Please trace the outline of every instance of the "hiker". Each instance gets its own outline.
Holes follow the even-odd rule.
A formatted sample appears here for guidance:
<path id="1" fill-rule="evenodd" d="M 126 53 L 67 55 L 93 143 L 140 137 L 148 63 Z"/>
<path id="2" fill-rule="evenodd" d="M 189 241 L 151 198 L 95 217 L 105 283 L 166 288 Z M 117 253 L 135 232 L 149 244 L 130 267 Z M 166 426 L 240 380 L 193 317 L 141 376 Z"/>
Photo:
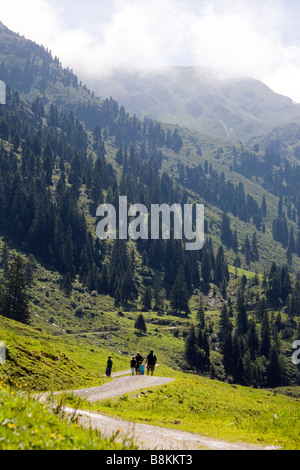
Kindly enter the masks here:
<path id="1" fill-rule="evenodd" d="M 153 350 L 150 350 L 148 355 L 146 359 L 147 369 L 147 374 L 148 376 L 150 371 L 151 372 L 151 376 L 153 376 L 155 367 L 157 360 L 156 356 L 153 354 Z"/>
<path id="2" fill-rule="evenodd" d="M 131 372 L 133 376 L 135 372 L 136 362 L 137 364 L 136 358 L 135 356 L 132 356 L 132 358 L 130 362 Z"/>
<path id="3" fill-rule="evenodd" d="M 137 352 L 136 355 L 136 367 L 135 365 L 136 371 L 136 375 L 139 375 L 140 371 L 140 367 L 143 362 L 144 358 L 141 356 L 139 352 Z"/>
<path id="4" fill-rule="evenodd" d="M 144 375 L 144 370 L 145 370 L 143 362 L 140 367 L 140 375 Z"/>
<path id="5" fill-rule="evenodd" d="M 106 376 L 109 377 L 111 376 L 111 372 L 113 364 L 113 361 L 111 360 L 111 356 L 108 356 L 108 359 L 106 369 Z"/>

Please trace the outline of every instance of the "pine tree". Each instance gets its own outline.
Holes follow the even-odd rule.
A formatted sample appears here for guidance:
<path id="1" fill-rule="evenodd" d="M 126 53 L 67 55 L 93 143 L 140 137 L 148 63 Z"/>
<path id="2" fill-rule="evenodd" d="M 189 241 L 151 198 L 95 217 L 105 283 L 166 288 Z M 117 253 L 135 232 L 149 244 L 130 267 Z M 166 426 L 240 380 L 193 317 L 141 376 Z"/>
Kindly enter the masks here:
<path id="1" fill-rule="evenodd" d="M 185 312 L 187 314 L 191 313 L 188 304 L 188 294 L 185 277 L 183 267 L 181 266 L 175 281 L 171 294 L 171 305 L 174 312 L 179 313 Z"/>
<path id="2" fill-rule="evenodd" d="M 259 351 L 259 340 L 254 320 L 252 319 L 249 323 L 249 328 L 247 337 L 247 341 L 249 349 L 250 355 L 251 360 L 254 361 Z"/>
<path id="3" fill-rule="evenodd" d="M 206 284 L 208 285 L 211 279 L 211 265 L 210 258 L 209 254 L 207 250 L 205 250 L 202 260 L 201 265 L 201 274 L 204 284 Z"/>
<path id="4" fill-rule="evenodd" d="M 200 295 L 199 300 L 199 304 L 197 312 L 197 318 L 199 325 L 200 328 L 203 329 L 205 328 L 205 314 L 204 310 L 203 299 L 202 295 Z"/>
<path id="5" fill-rule="evenodd" d="M 236 322 L 237 330 L 238 334 L 242 334 L 243 335 L 247 332 L 248 328 L 247 310 L 246 309 L 243 289 L 239 289 L 238 295 L 237 298 L 237 317 Z"/>
<path id="6" fill-rule="evenodd" d="M 231 325 L 228 312 L 227 305 L 224 303 L 221 310 L 219 324 L 219 334 L 220 342 L 223 344 L 228 334 L 231 330 Z"/>
<path id="7" fill-rule="evenodd" d="M 228 267 L 226 262 L 225 260 L 225 256 L 223 246 L 220 246 L 218 250 L 215 262 L 214 273 L 214 281 L 217 286 L 221 285 L 223 281 L 224 277 L 228 282 L 229 278 Z"/>
<path id="8" fill-rule="evenodd" d="M 4 274 L 6 274 L 8 270 L 9 265 L 8 267 L 9 253 L 7 243 L 4 243 L 2 251 L 1 262 L 1 267 L 3 270 Z"/>
<path id="9" fill-rule="evenodd" d="M 252 257 L 254 261 L 258 261 L 259 259 L 259 253 L 257 243 L 257 237 L 256 232 L 253 232 L 252 241 L 252 246 L 251 251 Z"/>
<path id="10" fill-rule="evenodd" d="M 135 283 L 131 270 L 128 268 L 124 276 L 122 283 L 121 297 L 124 302 L 128 302 L 129 300 L 133 300 L 137 298 L 138 294 L 138 290 Z"/>
<path id="11" fill-rule="evenodd" d="M 145 290 L 145 292 L 142 299 L 142 304 L 146 311 L 147 311 L 151 310 L 152 304 L 152 292 L 150 287 L 147 287 Z"/>
<path id="12" fill-rule="evenodd" d="M 277 266 L 275 262 L 273 262 L 269 273 L 268 283 L 267 290 L 267 296 L 269 301 L 275 306 L 279 305 L 280 289 L 280 279 L 278 270 Z"/>
<path id="13" fill-rule="evenodd" d="M 223 351 L 223 363 L 225 371 L 227 375 L 232 375 L 234 370 L 234 365 L 233 348 L 233 344 L 232 333 L 228 332 L 224 342 Z"/>
<path id="14" fill-rule="evenodd" d="M 263 195 L 261 208 L 262 214 L 263 215 L 261 216 L 266 217 L 267 213 L 267 208 L 265 195 L 264 197 Z"/>
<path id="15" fill-rule="evenodd" d="M 29 316 L 28 301 L 26 289 L 26 281 L 25 264 L 20 255 L 17 255 L 8 270 L 5 280 L 4 296 L 2 310 L 3 315 L 23 323 L 29 323 Z"/>
<path id="16" fill-rule="evenodd" d="M 188 334 L 185 341 L 185 357 L 190 367 L 196 367 L 198 362 L 198 355 L 197 342 L 195 330 L 194 326 L 192 325 Z"/>
<path id="17" fill-rule="evenodd" d="M 221 230 L 221 239 L 223 243 L 227 246 L 231 246 L 233 241 L 233 236 L 232 231 L 230 227 L 230 219 L 228 215 L 227 215 L 224 211 L 222 215 Z"/>
<path id="18" fill-rule="evenodd" d="M 271 346 L 270 329 L 269 319 L 268 314 L 268 312 L 265 312 L 262 324 L 261 333 L 261 346 L 260 353 L 267 358 L 269 357 L 270 350 Z"/>
<path id="19" fill-rule="evenodd" d="M 134 325 L 134 327 L 142 332 L 143 330 L 144 334 L 147 330 L 146 323 L 142 314 L 140 314 L 137 319 Z"/>
<path id="20" fill-rule="evenodd" d="M 267 382 L 269 387 L 276 387 L 282 385 L 282 369 L 280 363 L 279 356 L 277 351 L 276 348 L 272 347 L 270 351 L 268 364 L 267 367 Z"/>
<path id="21" fill-rule="evenodd" d="M 73 288 L 72 281 L 70 273 L 67 273 L 64 277 L 62 281 L 62 283 L 61 287 L 63 292 L 65 293 L 66 297 L 70 297 L 72 293 Z"/>
<path id="22" fill-rule="evenodd" d="M 208 371 L 210 367 L 210 348 L 209 344 L 208 337 L 206 330 L 204 329 L 199 328 L 198 333 L 198 335 L 196 345 L 198 347 L 197 351 L 198 359 L 197 357 L 197 362 L 195 365 L 198 370 L 202 372 Z"/>

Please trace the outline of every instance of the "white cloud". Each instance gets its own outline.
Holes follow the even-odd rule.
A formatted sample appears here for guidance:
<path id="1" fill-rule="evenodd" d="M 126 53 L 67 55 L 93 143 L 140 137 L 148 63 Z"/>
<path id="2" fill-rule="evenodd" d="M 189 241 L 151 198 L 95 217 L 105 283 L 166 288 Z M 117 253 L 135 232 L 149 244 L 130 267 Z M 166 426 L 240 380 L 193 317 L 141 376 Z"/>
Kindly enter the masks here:
<path id="1" fill-rule="evenodd" d="M 131 65 L 143 67 L 169 65 L 192 65 L 221 67 L 228 72 L 239 72 L 261 80 L 277 91 L 287 95 L 300 102 L 299 80 L 300 76 L 300 48 L 299 25 L 291 7 L 287 11 L 287 2 L 283 0 L 196 0 L 112 0 L 108 1 L 86 0 L 83 4 L 77 0 L 25 0 L 0 0 L 1 20 L 10 28 L 47 47 L 62 60 L 64 66 L 69 66 L 84 80 L 93 79 L 113 66 L 124 65 Z M 293 38 L 293 43 L 289 44 L 285 38 Z M 286 33 L 284 27 L 290 28 Z"/>

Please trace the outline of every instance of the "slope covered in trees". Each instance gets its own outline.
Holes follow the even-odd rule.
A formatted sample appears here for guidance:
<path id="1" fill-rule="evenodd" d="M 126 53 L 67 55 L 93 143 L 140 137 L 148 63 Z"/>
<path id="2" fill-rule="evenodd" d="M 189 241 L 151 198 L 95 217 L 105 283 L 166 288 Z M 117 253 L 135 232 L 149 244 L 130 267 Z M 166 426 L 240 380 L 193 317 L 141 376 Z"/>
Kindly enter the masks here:
<path id="1" fill-rule="evenodd" d="M 147 118 L 140 120 L 130 115 L 112 99 L 101 101 L 77 80 L 73 72 L 62 69 L 57 58 L 53 59 L 49 52 L 0 27 L 0 37 L 2 62 L 0 76 L 7 84 L 7 104 L 0 107 L 0 235 L 28 256 L 32 255 L 40 262 L 60 275 L 62 291 L 70 297 L 76 280 L 89 292 L 112 296 L 118 308 L 122 306 L 156 310 L 165 316 L 169 311 L 192 322 L 194 296 L 201 292 L 207 305 L 210 295 L 221 300 L 218 325 L 208 324 L 203 318 L 203 304 L 186 342 L 186 366 L 211 375 L 215 373 L 213 352 L 221 355 L 224 377 L 239 383 L 273 386 L 300 381 L 297 369 L 285 374 L 289 346 L 296 335 L 299 322 L 299 284 L 296 272 L 300 269 L 299 248 L 299 187 L 296 180 L 300 165 L 271 151 L 261 152 L 230 145 L 225 151 L 208 139 L 207 148 L 203 149 L 193 135 L 178 127 L 166 126 Z M 126 195 L 129 204 L 142 203 L 150 210 L 151 204 L 169 204 L 204 203 L 206 207 L 204 248 L 197 251 L 186 251 L 183 241 L 174 239 L 100 240 L 96 237 L 96 208 L 103 202 L 117 206 L 121 195 Z M 24 288 L 24 273 L 18 258 L 10 267 L 6 266 L 6 254 L 2 253 L 1 314 L 16 318 L 15 301 L 20 300 L 17 316 L 20 321 L 29 321 Z M 229 270 L 229 264 L 255 269 L 257 276 L 250 288 L 243 276 L 241 286 Z M 198 159 L 193 164 L 189 151 Z"/>

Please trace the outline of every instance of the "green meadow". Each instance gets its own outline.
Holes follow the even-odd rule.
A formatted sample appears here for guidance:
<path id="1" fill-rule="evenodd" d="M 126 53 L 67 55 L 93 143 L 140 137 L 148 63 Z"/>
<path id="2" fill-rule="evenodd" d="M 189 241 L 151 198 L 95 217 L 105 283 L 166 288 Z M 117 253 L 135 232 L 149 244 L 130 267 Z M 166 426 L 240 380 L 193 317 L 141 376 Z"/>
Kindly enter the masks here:
<path id="1" fill-rule="evenodd" d="M 270 391 L 232 385 L 201 377 L 186 375 L 178 373 L 174 382 L 163 386 L 124 395 L 118 398 L 107 400 L 92 404 L 81 403 L 80 406 L 135 422 L 144 423 L 192 432 L 218 439 L 239 442 L 245 442 L 265 446 L 274 446 L 279 449 L 290 450 L 300 450 L 300 412 L 299 399 L 289 397 Z"/>

